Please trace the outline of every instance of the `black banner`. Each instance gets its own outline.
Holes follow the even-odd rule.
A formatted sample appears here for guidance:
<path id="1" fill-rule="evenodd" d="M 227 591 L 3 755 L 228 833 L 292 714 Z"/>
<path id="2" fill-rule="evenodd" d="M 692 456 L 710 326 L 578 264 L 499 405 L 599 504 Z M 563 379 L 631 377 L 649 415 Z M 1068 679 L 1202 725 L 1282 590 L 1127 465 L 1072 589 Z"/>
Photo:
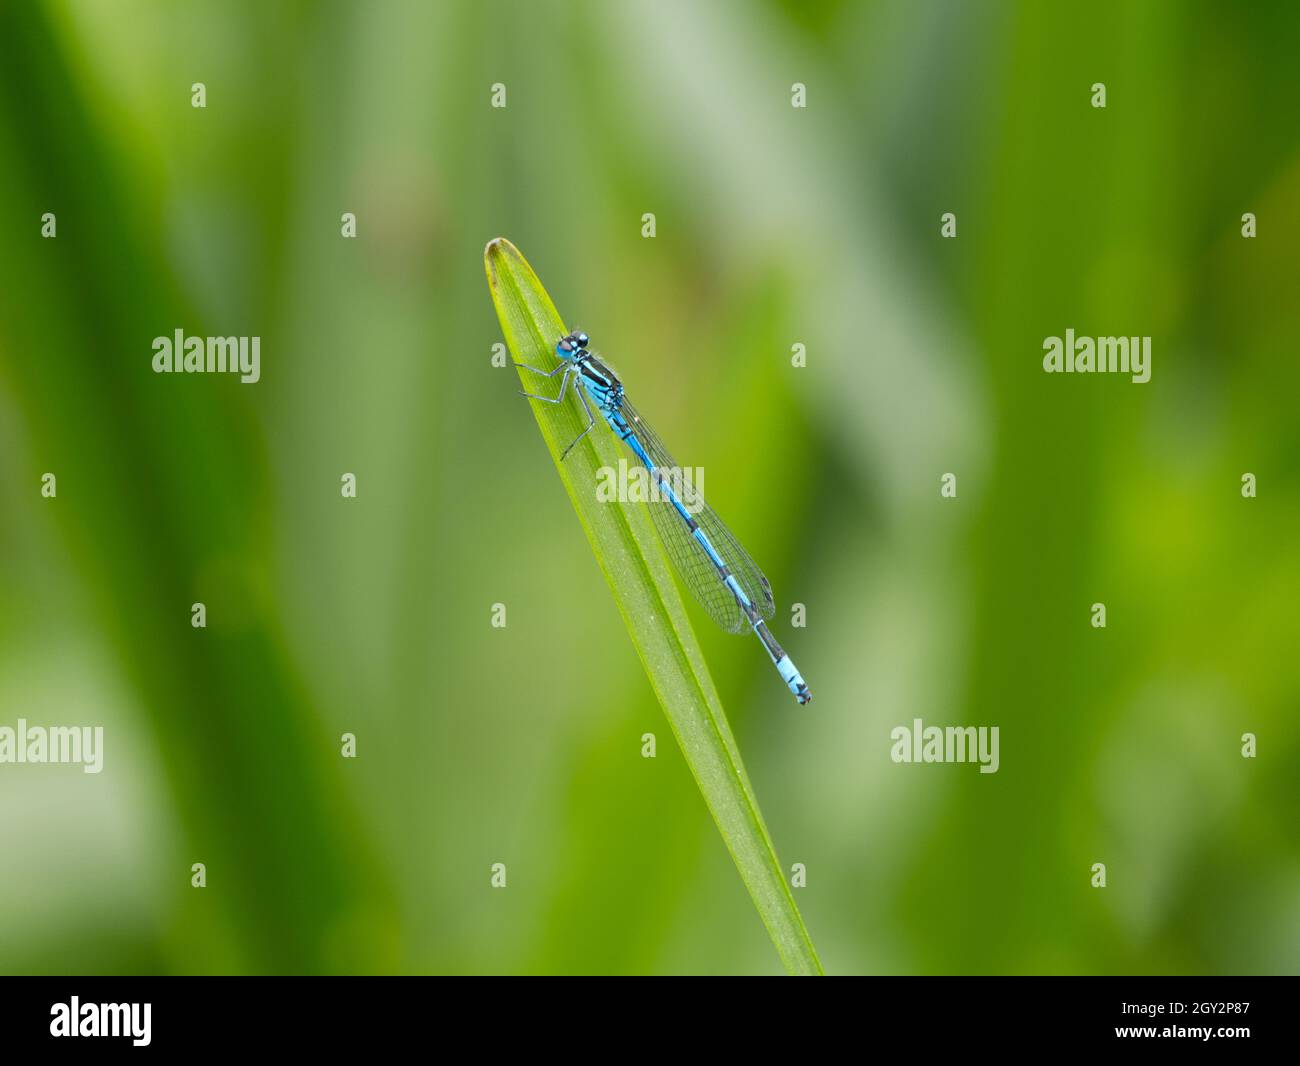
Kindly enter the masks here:
<path id="1" fill-rule="evenodd" d="M 1295 982 L 1289 978 L 873 978 L 816 992 L 784 990 L 779 1007 L 763 1002 L 770 994 L 728 990 L 718 1001 L 731 1004 L 704 1024 L 693 1018 L 688 1039 L 665 991 L 585 984 L 582 990 L 491 988 L 464 980 L 456 986 L 429 978 L 47 978 L 11 980 L 0 1001 L 5 1050 L 38 1054 L 70 1049 L 90 1055 L 109 1050 L 145 1055 L 192 1051 L 317 1050 L 334 1054 L 409 1049 L 413 1042 L 433 1050 L 449 1041 L 482 1038 L 486 1051 L 513 1035 L 539 1053 L 625 1026 L 635 1033 L 638 1048 L 659 1043 L 729 1042 L 744 1034 L 798 1043 L 854 1034 L 864 1049 L 885 1046 L 925 1053 L 946 1049 L 983 1054 L 1022 1050 L 1049 1054 L 1130 1045 L 1138 1053 L 1174 1054 L 1202 1048 L 1215 1054 L 1286 1053 L 1295 1046 Z"/>

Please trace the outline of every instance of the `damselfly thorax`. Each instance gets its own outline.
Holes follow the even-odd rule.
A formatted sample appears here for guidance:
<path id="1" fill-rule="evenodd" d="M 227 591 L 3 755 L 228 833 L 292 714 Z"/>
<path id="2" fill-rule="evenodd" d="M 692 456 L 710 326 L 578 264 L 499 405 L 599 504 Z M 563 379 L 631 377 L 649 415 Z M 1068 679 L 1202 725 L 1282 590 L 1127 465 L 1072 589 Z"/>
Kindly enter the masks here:
<path id="1" fill-rule="evenodd" d="M 574 360 L 574 371 L 578 376 L 581 384 L 603 412 L 617 411 L 621 405 L 624 389 L 622 383 L 612 369 L 595 356 L 589 353 L 584 352 Z"/>

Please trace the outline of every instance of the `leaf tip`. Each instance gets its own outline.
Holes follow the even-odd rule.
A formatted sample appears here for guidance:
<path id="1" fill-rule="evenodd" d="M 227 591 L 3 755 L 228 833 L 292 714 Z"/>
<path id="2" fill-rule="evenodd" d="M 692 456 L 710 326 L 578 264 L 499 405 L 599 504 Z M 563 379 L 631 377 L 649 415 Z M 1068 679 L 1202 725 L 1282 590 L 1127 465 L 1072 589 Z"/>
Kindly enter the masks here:
<path id="1" fill-rule="evenodd" d="M 522 258 L 517 248 L 506 237 L 496 237 L 489 241 L 485 247 L 484 255 L 485 263 L 491 266 L 494 260 L 499 260 L 508 256 L 518 259 Z"/>
<path id="2" fill-rule="evenodd" d="M 515 245 L 505 237 L 496 237 L 489 241 L 485 247 L 484 254 L 485 269 L 490 287 L 494 293 L 498 290 L 502 274 L 508 274 L 517 266 L 524 263 L 523 257 Z"/>

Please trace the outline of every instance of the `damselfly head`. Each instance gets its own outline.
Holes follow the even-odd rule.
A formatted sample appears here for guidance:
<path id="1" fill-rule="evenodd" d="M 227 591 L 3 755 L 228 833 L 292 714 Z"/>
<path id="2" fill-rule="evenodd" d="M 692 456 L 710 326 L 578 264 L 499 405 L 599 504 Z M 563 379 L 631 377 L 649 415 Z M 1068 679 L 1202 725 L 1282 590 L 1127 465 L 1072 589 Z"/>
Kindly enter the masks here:
<path id="1" fill-rule="evenodd" d="M 585 350 L 589 341 L 588 335 L 580 331 L 573 331 L 558 342 L 556 352 L 561 358 L 570 359 L 580 352 Z"/>

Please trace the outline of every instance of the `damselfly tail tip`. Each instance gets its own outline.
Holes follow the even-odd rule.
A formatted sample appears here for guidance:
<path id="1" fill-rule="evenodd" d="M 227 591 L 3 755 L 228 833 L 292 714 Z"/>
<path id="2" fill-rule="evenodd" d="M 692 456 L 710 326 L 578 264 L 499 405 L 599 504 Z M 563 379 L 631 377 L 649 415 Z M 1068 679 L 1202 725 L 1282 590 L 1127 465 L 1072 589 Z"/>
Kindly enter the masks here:
<path id="1" fill-rule="evenodd" d="M 810 690 L 806 684 L 800 684 L 795 694 L 797 700 L 800 705 L 807 705 L 812 699 Z"/>

